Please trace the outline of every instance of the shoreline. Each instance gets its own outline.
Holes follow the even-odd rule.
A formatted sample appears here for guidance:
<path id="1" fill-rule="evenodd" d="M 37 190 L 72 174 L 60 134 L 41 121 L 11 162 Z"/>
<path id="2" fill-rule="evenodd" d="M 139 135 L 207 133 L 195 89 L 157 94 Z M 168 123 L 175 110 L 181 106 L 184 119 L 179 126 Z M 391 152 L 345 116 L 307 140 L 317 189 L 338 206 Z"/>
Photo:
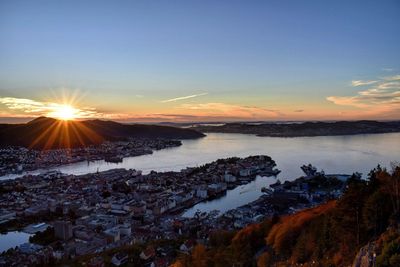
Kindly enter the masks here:
<path id="1" fill-rule="evenodd" d="M 201 132 L 208 133 L 229 134 L 234 134 L 251 135 L 259 137 L 263 137 L 282 138 L 292 138 L 313 137 L 326 137 L 355 136 L 370 135 L 389 134 L 393 134 L 400 133 L 400 131 L 376 132 L 353 133 L 343 134 L 344 133 L 336 134 L 325 134 L 305 135 L 270 135 L 254 133 L 245 132 L 227 131 L 222 131 L 224 130 L 219 131 L 205 130 Z"/>
<path id="2" fill-rule="evenodd" d="M 29 172 L 46 172 L 58 167 L 61 167 L 83 162 L 94 162 L 100 160 L 111 163 L 120 163 L 124 158 L 135 157 L 152 154 L 156 151 L 169 148 L 178 147 L 182 145 L 181 140 L 165 140 L 161 139 L 149 140 L 143 139 L 141 140 L 133 140 L 126 142 L 107 142 L 97 147 L 90 147 L 74 149 L 59 149 L 43 151 L 29 150 L 22 147 L 13 147 L 6 149 L 1 149 L 0 157 L 4 159 L 15 151 L 23 150 L 23 156 L 34 159 L 35 163 L 29 162 L 31 163 L 20 162 L 19 165 L 15 165 L 4 170 L 0 174 L 0 180 L 7 180 L 2 177 L 16 175 L 17 177 L 9 179 L 14 179 L 26 175 L 30 175 Z M 41 162 L 36 158 L 44 157 L 48 157 L 53 154 L 55 155 L 50 157 L 52 158 L 61 154 L 65 162 L 59 163 L 50 161 L 45 159 Z M 130 148 L 134 142 L 145 143 L 138 147 Z M 121 151 L 117 150 L 117 147 L 122 145 L 123 149 L 128 149 L 128 151 Z M 104 151 L 103 146 L 111 146 L 111 148 L 106 148 L 110 151 Z M 146 145 L 147 141 L 151 145 Z"/>
<path id="3" fill-rule="evenodd" d="M 396 133 L 400 132 L 400 121 L 381 122 L 377 121 L 338 121 L 336 122 L 309 122 L 284 124 L 264 123 L 255 125 L 246 123 L 229 123 L 219 126 L 196 126 L 189 128 L 191 129 L 206 133 L 230 133 L 253 134 L 262 137 L 307 137 L 352 135 L 367 134 Z"/>
<path id="4" fill-rule="evenodd" d="M 156 183 L 151 180 L 165 179 L 166 180 L 171 179 L 175 183 L 187 181 L 181 194 L 186 191 L 182 203 L 164 211 L 159 210 L 159 215 L 155 217 L 171 214 L 179 214 L 201 202 L 209 201 L 222 197 L 227 191 L 232 190 L 245 182 L 249 183 L 255 179 L 260 173 L 273 175 L 278 172 L 274 169 L 275 163 L 270 157 L 258 156 L 251 156 L 243 159 L 239 158 L 221 159 L 204 165 L 200 167 L 191 168 L 189 167 L 178 172 L 155 172 L 153 171 L 148 174 L 142 175 L 141 171 L 120 169 L 117 168 L 95 174 L 75 175 L 66 175 L 56 172 L 43 175 L 24 176 L 19 178 L 0 181 L 0 185 L 4 195 L 14 191 L 16 186 L 21 185 L 29 191 L 35 190 L 39 185 L 42 191 L 44 196 L 53 190 L 62 189 L 50 185 L 53 183 L 60 184 L 56 181 L 67 181 L 83 183 L 88 186 L 104 179 L 111 180 L 108 182 L 119 186 L 121 180 L 131 181 L 131 190 L 141 192 L 140 187 L 136 188 L 137 182 L 158 191 L 162 194 L 165 189 L 157 189 Z M 30 215 L 26 215 L 26 210 L 19 210 L 18 205 L 14 207 L 15 217 L 4 224 L 10 229 L 2 229 L 3 232 L 18 231 L 24 228 L 28 224 L 45 221 L 47 217 L 52 218 L 54 214 L 46 207 L 37 211 L 38 216 L 45 210 L 44 216 L 37 218 L 35 214 Z M 250 165 L 241 168 L 241 170 L 247 170 L 240 179 L 214 183 L 208 180 L 207 175 L 216 175 L 224 179 L 223 171 L 226 169 L 218 165 L 235 167 L 238 163 L 241 167 L 242 162 Z M 27 207 L 34 207 L 41 204 L 34 202 Z M 5 205 L 12 211 L 12 205 L 9 203 Z M 197 183 L 199 185 L 191 185 L 190 181 Z M 234 175 L 228 178 L 233 180 Z M 84 202 L 85 197 L 80 196 Z M 197 196 L 193 195 L 196 190 Z M 258 161 L 254 159 L 260 157 Z M 12 225 L 7 226 L 8 222 Z M 199 195 L 200 190 L 202 195 Z M 228 183 L 230 186 L 228 190 Z"/>

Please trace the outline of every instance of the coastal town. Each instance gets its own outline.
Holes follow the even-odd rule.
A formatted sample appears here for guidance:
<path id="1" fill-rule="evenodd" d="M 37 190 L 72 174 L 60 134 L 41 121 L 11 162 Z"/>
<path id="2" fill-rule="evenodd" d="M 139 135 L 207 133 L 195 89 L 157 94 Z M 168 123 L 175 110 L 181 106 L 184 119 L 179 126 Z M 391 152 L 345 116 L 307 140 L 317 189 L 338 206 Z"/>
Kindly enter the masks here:
<path id="1" fill-rule="evenodd" d="M 292 182 L 281 183 L 278 181 L 269 188 L 263 188 L 264 194 L 258 199 L 245 205 L 221 214 L 217 211 L 205 212 L 197 211 L 193 217 L 182 217 L 183 212 L 198 203 L 221 197 L 229 190 L 252 181 L 258 176 L 276 176 L 279 172 L 274 161 L 270 157 L 261 155 L 244 158 L 232 158 L 222 159 L 197 167 L 190 167 L 177 172 L 151 172 L 145 175 L 139 170 L 114 169 L 107 171 L 77 176 L 64 174 L 54 171 L 35 176 L 29 175 L 13 180 L 0 181 L 0 228 L 2 232 L 21 231 L 31 234 L 31 242 L 10 249 L 0 254 L 0 266 L 46 265 L 72 261 L 84 257 L 88 266 L 104 266 L 105 263 L 119 266 L 127 262 L 136 262 L 145 266 L 168 266 L 179 253 L 189 253 L 196 243 L 207 245 L 210 235 L 218 229 L 230 230 L 239 229 L 249 224 L 258 222 L 276 215 L 287 214 L 340 196 L 345 184 L 344 180 L 318 172 L 311 166 L 303 166 L 306 175 Z M 132 254 L 121 248 L 135 248 L 138 253 Z M 109 259 L 99 256 L 112 251 Z"/>
<path id="2" fill-rule="evenodd" d="M 139 155 L 151 154 L 156 150 L 180 146 L 182 142 L 178 140 L 160 139 L 132 138 L 126 141 L 108 141 L 98 145 L 93 145 L 80 148 L 60 149 L 36 150 L 23 147 L 15 147 L 11 146 L 0 149 L 0 176 L 11 174 L 18 174 L 27 171 L 31 171 L 64 165 L 84 161 L 104 160 L 110 162 L 122 162 L 124 157 L 141 156 Z"/>

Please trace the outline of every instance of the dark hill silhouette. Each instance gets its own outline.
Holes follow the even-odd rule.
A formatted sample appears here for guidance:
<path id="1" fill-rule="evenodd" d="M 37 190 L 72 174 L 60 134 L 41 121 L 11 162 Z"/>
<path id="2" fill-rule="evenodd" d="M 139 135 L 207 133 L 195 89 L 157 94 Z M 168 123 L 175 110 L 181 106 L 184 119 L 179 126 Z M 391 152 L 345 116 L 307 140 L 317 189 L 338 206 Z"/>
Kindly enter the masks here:
<path id="1" fill-rule="evenodd" d="M 24 124 L 0 124 L 0 146 L 22 146 L 35 149 L 44 149 L 84 147 L 90 145 L 99 144 L 105 141 L 109 141 L 124 140 L 130 137 L 139 138 L 152 138 L 175 139 L 193 139 L 202 137 L 205 135 L 195 130 L 163 126 L 134 124 L 128 125 L 110 121 L 95 120 L 77 121 L 65 121 L 44 117 L 40 117 Z"/>
<path id="2" fill-rule="evenodd" d="M 379 121 L 365 121 L 348 121 L 326 122 L 314 122 L 292 123 L 261 123 L 256 125 L 247 123 L 228 123 L 221 126 L 197 126 L 191 128 L 203 132 L 239 133 L 248 134 L 255 134 L 259 136 L 284 137 L 320 136 L 350 135 L 359 134 L 389 133 L 394 132 L 400 132 L 400 121 L 381 122 Z"/>

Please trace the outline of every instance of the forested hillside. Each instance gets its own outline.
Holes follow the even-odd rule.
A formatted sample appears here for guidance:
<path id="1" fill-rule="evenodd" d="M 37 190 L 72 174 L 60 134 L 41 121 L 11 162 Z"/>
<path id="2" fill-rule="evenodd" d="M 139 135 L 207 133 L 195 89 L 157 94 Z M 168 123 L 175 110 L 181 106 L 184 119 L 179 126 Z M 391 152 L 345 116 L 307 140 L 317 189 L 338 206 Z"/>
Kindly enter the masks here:
<path id="1" fill-rule="evenodd" d="M 354 266 L 371 266 L 375 261 L 377 266 L 400 266 L 400 249 L 399 218 L 400 196 L 400 166 L 393 166 L 391 171 L 378 167 L 371 171 L 367 180 L 359 179 L 355 177 L 350 178 L 346 189 L 342 197 L 336 201 L 331 201 L 316 207 L 278 218 L 272 218 L 261 223 L 249 226 L 237 232 L 216 232 L 210 238 L 208 246 L 199 244 L 195 247 L 190 255 L 180 255 L 174 266 L 301 266 L 350 266 L 354 261 Z"/>

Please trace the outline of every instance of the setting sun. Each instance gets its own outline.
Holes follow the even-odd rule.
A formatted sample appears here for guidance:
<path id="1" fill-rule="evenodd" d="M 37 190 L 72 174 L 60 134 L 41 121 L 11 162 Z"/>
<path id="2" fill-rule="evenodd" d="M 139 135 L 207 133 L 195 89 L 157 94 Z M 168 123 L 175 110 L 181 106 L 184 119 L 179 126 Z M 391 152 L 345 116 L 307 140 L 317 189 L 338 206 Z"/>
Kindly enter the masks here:
<path id="1" fill-rule="evenodd" d="M 52 117 L 63 120 L 71 120 L 76 119 L 78 114 L 78 110 L 75 108 L 69 105 L 61 105 L 53 109 L 55 110 L 51 112 L 48 114 L 51 118 Z"/>

